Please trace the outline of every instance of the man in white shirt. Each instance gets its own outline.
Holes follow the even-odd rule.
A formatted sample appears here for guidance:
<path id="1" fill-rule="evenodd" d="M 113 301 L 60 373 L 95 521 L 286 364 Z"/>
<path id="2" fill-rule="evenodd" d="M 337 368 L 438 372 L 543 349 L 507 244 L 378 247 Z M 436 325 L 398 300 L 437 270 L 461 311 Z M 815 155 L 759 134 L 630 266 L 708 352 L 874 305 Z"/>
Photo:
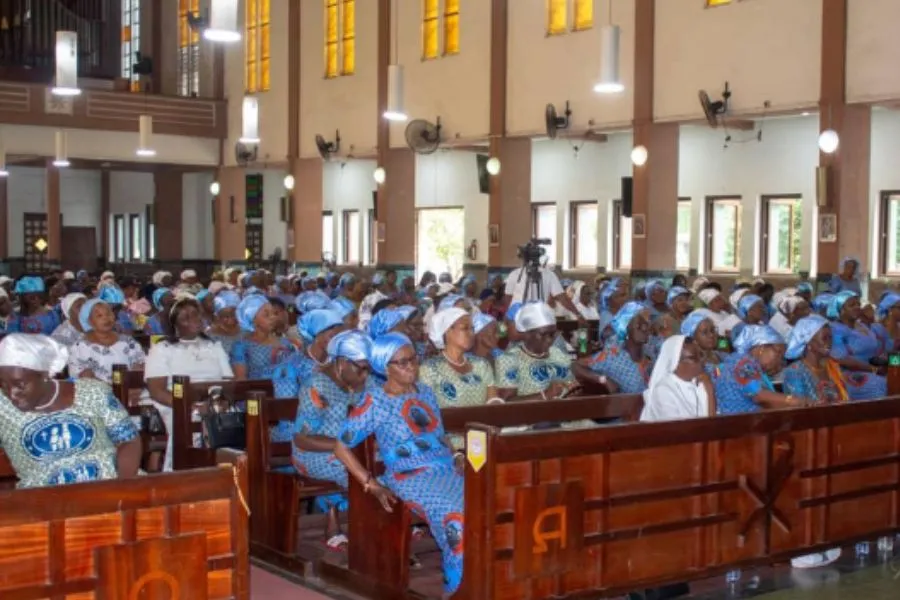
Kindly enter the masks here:
<path id="1" fill-rule="evenodd" d="M 565 292 L 556 274 L 549 269 L 543 267 L 539 269 L 541 280 L 540 290 L 534 281 L 528 294 L 528 301 L 534 301 L 538 300 L 547 303 L 551 297 L 557 304 L 561 305 L 574 315 L 580 315 L 580 312 Z M 527 275 L 524 267 L 520 267 L 513 270 L 506 279 L 505 294 L 504 300 L 506 305 L 523 302 L 526 287 Z M 578 319 L 583 322 L 583 317 Z"/>

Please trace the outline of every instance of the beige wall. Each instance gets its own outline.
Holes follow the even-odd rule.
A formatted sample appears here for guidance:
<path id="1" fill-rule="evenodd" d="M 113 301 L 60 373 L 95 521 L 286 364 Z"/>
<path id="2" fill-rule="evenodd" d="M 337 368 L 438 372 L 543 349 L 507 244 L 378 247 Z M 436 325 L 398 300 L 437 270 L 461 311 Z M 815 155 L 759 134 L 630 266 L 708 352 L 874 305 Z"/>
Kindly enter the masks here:
<path id="1" fill-rule="evenodd" d="M 676 120 L 703 117 L 696 93 L 703 88 L 713 97 L 720 95 L 724 82 L 728 81 L 733 91 L 732 113 L 760 112 L 767 99 L 774 110 L 817 106 L 820 92 L 820 65 L 822 0 L 751 0 L 707 9 L 701 0 L 666 0 L 656 3 L 655 119 L 660 120 Z"/>
<path id="2" fill-rule="evenodd" d="M 846 93 L 848 102 L 868 102 L 900 98 L 900 78 L 897 71 L 897 24 L 900 20 L 900 3 L 895 0 L 850 0 L 848 4 L 848 33 Z"/>
<path id="3" fill-rule="evenodd" d="M 256 94 L 259 101 L 259 114 L 260 142 L 258 152 L 258 163 L 282 163 L 287 159 L 288 129 L 286 125 L 288 117 L 287 99 L 288 95 L 288 2 L 284 1 L 271 2 L 270 61 L 270 90 Z M 245 51 L 243 41 L 236 44 L 225 46 L 225 95 L 228 102 L 228 126 L 229 136 L 225 148 L 225 165 L 235 165 L 234 148 L 242 133 L 242 105 L 245 89 Z M 244 10 L 242 2 L 240 22 L 243 28 Z"/>
<path id="4" fill-rule="evenodd" d="M 356 66 L 354 75 L 325 80 L 324 75 L 324 2 L 302 1 L 301 58 L 301 95 L 300 118 L 301 128 L 300 151 L 302 157 L 318 156 L 314 139 L 316 132 L 332 140 L 336 129 L 340 130 L 342 141 L 341 154 L 352 152 L 356 155 L 373 155 L 376 147 L 377 29 L 377 1 L 356 2 Z"/>
<path id="5" fill-rule="evenodd" d="M 509 22 L 507 129 L 510 135 L 537 134 L 545 131 L 544 106 L 553 102 L 561 112 L 567 99 L 571 104 L 573 129 L 586 129 L 592 120 L 596 128 L 630 127 L 633 110 L 634 0 L 597 0 L 594 6 L 594 27 L 590 30 L 547 37 L 547 4 L 542 0 L 518 0 L 510 3 Z M 613 2 L 612 21 L 621 27 L 620 76 L 627 89 L 622 93 L 608 96 L 596 94 L 592 89 L 599 77 L 600 61 L 600 26 L 607 24 L 609 1 Z M 678 0 L 667 0 L 659 5 Z"/>
<path id="6" fill-rule="evenodd" d="M 404 66 L 405 88 L 405 109 L 411 119 L 425 119 L 432 122 L 440 115 L 442 127 L 442 135 L 445 140 L 474 140 L 487 138 L 489 130 L 489 107 L 491 2 L 481 1 L 461 3 L 460 18 L 460 53 L 429 60 L 422 60 L 422 2 L 395 2 L 399 9 L 396 18 L 400 34 L 398 39 L 399 63 Z M 398 148 L 405 145 L 404 136 L 405 122 L 391 126 L 391 145 Z"/>

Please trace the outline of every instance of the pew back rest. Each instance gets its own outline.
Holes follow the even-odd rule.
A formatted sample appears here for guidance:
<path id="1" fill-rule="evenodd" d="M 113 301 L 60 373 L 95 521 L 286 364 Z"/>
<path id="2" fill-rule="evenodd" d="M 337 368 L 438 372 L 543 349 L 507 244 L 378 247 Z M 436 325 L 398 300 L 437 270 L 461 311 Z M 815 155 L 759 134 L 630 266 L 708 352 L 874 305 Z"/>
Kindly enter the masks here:
<path id="1" fill-rule="evenodd" d="M 259 447 L 259 462 L 265 471 L 291 466 L 292 445 L 290 441 L 286 442 L 272 442 L 269 431 L 283 421 L 293 422 L 296 418 L 299 402 L 297 398 L 274 398 L 259 392 L 252 392 L 248 400 L 247 419 L 247 429 L 253 428 L 254 432 L 257 436 Z M 248 458 L 252 454 L 248 447 Z"/>
<path id="2" fill-rule="evenodd" d="M 136 598 L 155 593 L 167 597 L 247 600 L 249 596 L 248 517 L 242 498 L 246 496 L 246 459 L 238 459 L 234 468 L 211 468 L 196 471 L 17 491 L 0 492 L 0 597 L 13 597 L 25 600 L 52 597 Z"/>
<path id="3" fill-rule="evenodd" d="M 141 411 L 140 404 L 140 396 L 145 384 L 143 370 L 129 370 L 128 365 L 120 364 L 115 364 L 112 369 L 112 382 L 113 392 L 116 397 L 132 416 L 139 416 Z"/>

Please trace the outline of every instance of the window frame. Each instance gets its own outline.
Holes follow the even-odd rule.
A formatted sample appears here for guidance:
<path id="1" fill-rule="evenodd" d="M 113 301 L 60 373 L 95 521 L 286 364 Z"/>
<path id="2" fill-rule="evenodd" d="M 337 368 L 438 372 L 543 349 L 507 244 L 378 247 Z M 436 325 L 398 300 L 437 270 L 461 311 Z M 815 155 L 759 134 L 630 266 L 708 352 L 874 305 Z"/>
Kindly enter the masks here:
<path id="1" fill-rule="evenodd" d="M 769 208 L 773 203 L 777 205 L 800 201 L 796 208 L 800 210 L 802 220 L 802 194 L 769 194 L 761 196 L 760 207 L 761 211 L 760 215 L 759 248 L 760 270 L 761 274 L 776 275 L 792 275 L 799 270 L 799 265 L 791 265 L 788 270 L 769 270 L 768 236 L 769 220 Z M 793 222 L 791 222 L 789 232 L 789 239 L 793 240 Z"/>
<path id="2" fill-rule="evenodd" d="M 880 237 L 878 251 L 878 255 L 880 262 L 880 274 L 886 277 L 900 277 L 900 270 L 896 271 L 889 270 L 889 243 L 890 225 L 889 220 L 891 199 L 895 197 L 900 201 L 900 190 L 882 190 L 879 194 L 880 201 L 879 203 Z"/>
<path id="3" fill-rule="evenodd" d="M 632 252 L 632 260 L 627 264 L 622 263 L 622 240 L 623 232 L 622 219 L 626 218 L 623 213 L 624 205 L 622 199 L 614 199 L 612 202 L 612 250 L 613 258 L 612 263 L 614 272 L 627 272 L 632 268 L 633 256 L 633 249 Z M 630 236 L 632 232 L 629 228 L 624 234 Z"/>
<path id="4" fill-rule="evenodd" d="M 570 201 L 569 206 L 570 240 L 568 261 L 570 269 L 577 270 L 584 270 L 597 267 L 599 263 L 599 255 L 594 265 L 582 265 L 578 264 L 578 258 L 579 238 L 581 234 L 579 220 L 579 210 L 581 207 L 593 205 L 599 218 L 599 206 L 597 201 L 589 200 L 582 200 L 580 201 Z"/>
<path id="5" fill-rule="evenodd" d="M 347 265 L 362 265 L 362 260 L 361 254 L 362 246 L 359 228 L 361 215 L 359 209 L 347 209 L 342 211 L 342 264 Z M 352 218 L 355 214 L 357 221 L 357 230 L 355 234 L 357 244 L 357 260 L 351 262 L 350 257 L 350 252 L 351 246 L 350 241 L 352 228 L 350 227 Z"/>
<path id="6" fill-rule="evenodd" d="M 113 262 L 122 263 L 126 262 L 126 255 L 128 248 L 128 231 L 126 225 L 126 214 L 114 214 L 112 223 L 113 241 Z"/>
<path id="7" fill-rule="evenodd" d="M 676 270 L 680 272 L 689 272 L 691 268 L 690 263 L 690 246 L 693 235 L 693 208 L 692 203 L 693 201 L 691 197 L 678 197 L 676 208 L 676 261 L 675 259 Z M 683 204 L 687 205 L 691 213 L 691 220 L 689 229 L 690 237 L 688 243 L 688 265 L 684 267 L 679 267 L 677 263 L 678 225 L 677 221 L 678 215 L 677 211 Z"/>
<path id="8" fill-rule="evenodd" d="M 122 21 L 120 42 L 121 66 L 120 72 L 122 77 L 129 81 L 129 89 L 133 92 L 140 92 L 140 76 L 134 72 L 135 61 L 135 53 L 140 51 L 140 45 L 141 41 L 140 30 L 141 21 L 140 17 L 141 7 L 141 0 L 121 0 L 121 17 Z"/>
<path id="9" fill-rule="evenodd" d="M 177 54 L 177 94 L 183 97 L 194 97 L 199 96 L 199 59 L 200 37 L 199 32 L 191 29 L 187 17 L 187 13 L 200 14 L 200 0 L 179 0 L 178 11 L 178 28 L 179 32 Z"/>
<path id="10" fill-rule="evenodd" d="M 710 8 L 716 8 L 730 5 L 732 2 L 732 0 L 705 0 L 705 8 L 709 9 Z"/>
<path id="11" fill-rule="evenodd" d="M 533 202 L 531 205 L 531 230 L 532 238 L 536 238 L 540 237 L 538 229 L 538 217 L 540 210 L 552 207 L 556 226 L 553 233 L 552 238 L 553 243 L 551 245 L 555 254 L 558 247 L 557 233 L 558 235 L 558 210 L 557 203 L 553 202 Z M 552 264 L 556 264 L 557 260 L 557 256 L 550 256 Z"/>
<path id="12" fill-rule="evenodd" d="M 128 251 L 129 261 L 134 262 L 143 260 L 144 248 L 142 237 L 143 227 L 140 214 L 133 213 L 128 215 Z M 135 254 L 135 245 L 137 244 L 138 255 Z"/>
<path id="13" fill-rule="evenodd" d="M 347 76 L 355 74 L 355 17 L 356 11 L 355 0 L 340 0 L 339 13 L 339 33 L 340 53 L 339 57 L 340 65 L 340 76 Z M 348 29 L 347 7 L 352 5 L 352 19 L 350 19 L 350 26 Z M 347 53 L 348 44 L 352 51 Z"/>
<path id="14" fill-rule="evenodd" d="M 591 30 L 594 26 L 594 15 L 593 4 L 594 0 L 572 0 L 572 19 L 570 29 L 572 33 Z M 584 10 L 587 6 L 590 13 L 590 20 L 588 24 L 579 26 L 578 23 L 580 10 Z"/>
<path id="15" fill-rule="evenodd" d="M 421 61 L 428 61 L 450 56 L 458 55 L 460 51 L 461 1 L 456 0 L 451 7 L 450 0 L 421 0 L 422 17 L 421 22 Z M 455 48 L 449 48 L 448 41 L 451 37 L 448 23 L 455 18 L 456 25 Z M 435 38 L 433 55 L 428 49 L 431 43 L 430 35 L 432 31 Z M 434 6 L 433 16 L 428 16 L 433 13 L 429 9 Z"/>
<path id="16" fill-rule="evenodd" d="M 375 209 L 371 207 L 368 211 L 368 254 L 366 264 L 373 265 L 376 263 L 376 250 L 377 246 L 376 237 L 376 230 Z"/>
<path id="17" fill-rule="evenodd" d="M 145 211 L 144 232 L 146 261 L 151 261 L 156 258 L 155 245 L 155 209 L 154 204 L 146 204 Z"/>
<path id="18" fill-rule="evenodd" d="M 321 250 L 322 254 L 329 251 L 336 260 L 337 258 L 335 249 L 334 228 L 334 215 L 332 210 L 322 211 L 322 225 L 323 237 L 322 244 L 323 248 Z M 324 243 L 325 219 L 327 218 L 331 218 L 331 236 L 332 248 L 328 249 L 324 248 Z"/>
<path id="19" fill-rule="evenodd" d="M 705 269 L 707 273 L 721 273 L 730 274 L 739 273 L 741 268 L 740 254 L 742 243 L 743 220 L 742 216 L 743 208 L 742 204 L 743 198 L 739 195 L 719 195 L 717 196 L 707 196 L 705 200 L 705 226 L 706 246 Z M 737 230 L 735 238 L 735 250 L 736 266 L 732 268 L 714 268 L 713 262 L 714 234 L 713 226 L 714 208 L 717 203 L 729 203 L 737 206 Z"/>

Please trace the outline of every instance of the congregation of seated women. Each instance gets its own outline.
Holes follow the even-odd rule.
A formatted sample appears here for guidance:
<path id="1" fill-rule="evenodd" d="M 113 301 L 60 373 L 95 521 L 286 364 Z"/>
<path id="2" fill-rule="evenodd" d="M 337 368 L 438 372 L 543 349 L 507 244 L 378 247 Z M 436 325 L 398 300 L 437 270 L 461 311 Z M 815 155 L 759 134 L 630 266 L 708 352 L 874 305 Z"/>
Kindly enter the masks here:
<path id="1" fill-rule="evenodd" d="M 389 512 L 402 504 L 427 526 L 441 552 L 446 593 L 453 593 L 461 585 L 464 525 L 462 438 L 446 434 L 441 409 L 528 400 L 552 402 L 588 386 L 612 393 L 644 394 L 643 421 L 661 421 L 878 399 L 886 396 L 886 357 L 900 345 L 900 293 L 886 292 L 874 305 L 864 305 L 856 275 L 860 263 L 848 258 L 824 292 L 814 296 L 811 284 L 778 290 L 764 281 L 739 282 L 729 291 L 706 279 L 638 282 L 615 278 L 564 282 L 566 291 L 550 302 L 511 302 L 499 277 L 492 277 L 480 294 L 475 278 L 425 273 L 419 283 L 390 271 L 369 277 L 347 272 L 275 276 L 267 271 L 224 270 L 204 286 L 193 271 L 156 273 L 146 284 L 135 278 L 82 272 L 5 279 L 0 290 L 0 440 L 23 488 L 139 475 L 141 446 L 138 428 L 110 387 L 116 364 L 144 372 L 144 403 L 157 408 L 170 435 L 162 468 L 172 469 L 173 380 L 179 376 L 198 381 L 271 380 L 275 398 L 298 398 L 296 418 L 274 427 L 271 439 L 293 443 L 292 464 L 298 473 L 334 484 L 339 491 L 317 498 L 318 509 L 327 514 L 326 546 L 342 553 L 349 542 L 340 519 L 348 507 L 347 484 L 352 477 Z M 374 436 L 385 473 L 371 473 L 351 449 Z M 800 560 L 800 566 L 816 566 L 835 559 L 833 551 Z M 573 335 L 563 336 L 558 319 L 579 322 Z M 596 334 L 583 346 L 584 325 L 596 323 Z"/>

